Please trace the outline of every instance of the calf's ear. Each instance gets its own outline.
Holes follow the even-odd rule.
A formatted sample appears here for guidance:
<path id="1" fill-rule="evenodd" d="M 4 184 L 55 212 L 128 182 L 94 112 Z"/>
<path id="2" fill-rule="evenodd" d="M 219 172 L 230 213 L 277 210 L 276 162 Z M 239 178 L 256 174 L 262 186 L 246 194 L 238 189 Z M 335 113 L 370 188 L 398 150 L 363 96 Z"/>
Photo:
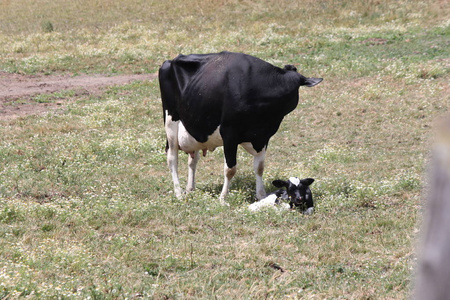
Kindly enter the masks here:
<path id="1" fill-rule="evenodd" d="M 306 78 L 305 83 L 306 86 L 308 87 L 312 87 L 318 84 L 323 81 L 323 78 Z"/>
<path id="2" fill-rule="evenodd" d="M 274 180 L 272 183 L 274 186 L 279 188 L 283 187 L 287 187 L 288 185 L 289 184 L 285 181 L 281 180 Z"/>
<path id="3" fill-rule="evenodd" d="M 308 178 L 300 180 L 300 183 L 305 186 L 307 186 L 311 185 L 314 181 L 314 179 L 312 178 Z"/>

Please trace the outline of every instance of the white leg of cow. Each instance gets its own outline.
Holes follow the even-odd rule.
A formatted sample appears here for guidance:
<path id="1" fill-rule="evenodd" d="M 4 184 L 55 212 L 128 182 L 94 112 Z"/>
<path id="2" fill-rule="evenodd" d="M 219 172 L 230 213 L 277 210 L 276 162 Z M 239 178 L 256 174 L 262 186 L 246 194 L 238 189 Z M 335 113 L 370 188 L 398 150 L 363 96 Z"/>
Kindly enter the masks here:
<path id="1" fill-rule="evenodd" d="M 187 192 L 192 192 L 195 188 L 195 176 L 196 168 L 199 158 L 199 151 L 195 151 L 193 154 L 189 154 L 188 165 L 188 179 L 186 189 Z"/>
<path id="2" fill-rule="evenodd" d="M 177 149 L 172 146 L 171 147 L 169 142 L 169 148 L 167 152 L 167 162 L 171 173 L 174 186 L 174 190 L 177 198 L 179 198 L 182 196 L 183 192 L 182 187 L 181 189 L 178 174 L 178 149 Z"/>
<path id="3" fill-rule="evenodd" d="M 225 199 L 225 198 L 228 193 L 231 180 L 234 176 L 236 174 L 237 168 L 236 166 L 229 168 L 225 161 L 224 168 L 224 183 L 219 200 L 222 202 L 220 203 L 226 204 Z"/>
<path id="4" fill-rule="evenodd" d="M 264 163 L 266 152 L 265 148 L 263 150 L 255 155 L 254 154 L 254 159 L 253 164 L 256 180 L 256 196 L 258 200 L 259 200 L 263 199 L 266 195 L 263 179 L 264 165 Z"/>
<path id="5" fill-rule="evenodd" d="M 263 178 L 262 178 L 264 170 L 264 164 L 266 152 L 266 148 L 262 149 L 259 153 L 253 147 L 251 143 L 242 143 L 241 146 L 249 153 L 254 156 L 253 166 L 255 174 L 256 180 L 256 196 L 258 200 L 263 199 L 266 195 L 266 191 L 265 193 Z"/>
<path id="6" fill-rule="evenodd" d="M 171 116 L 166 113 L 166 118 L 165 127 L 167 138 L 168 143 L 167 156 L 167 161 L 169 169 L 171 173 L 174 186 L 174 190 L 177 198 L 181 197 L 184 191 L 181 189 L 178 174 L 178 122 L 173 122 Z"/>

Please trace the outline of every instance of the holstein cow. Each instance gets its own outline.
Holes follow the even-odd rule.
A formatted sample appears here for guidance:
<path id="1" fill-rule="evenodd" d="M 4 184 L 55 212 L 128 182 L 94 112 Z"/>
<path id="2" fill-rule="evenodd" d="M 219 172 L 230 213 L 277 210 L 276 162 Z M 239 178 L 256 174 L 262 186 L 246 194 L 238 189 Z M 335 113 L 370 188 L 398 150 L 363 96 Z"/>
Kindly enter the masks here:
<path id="1" fill-rule="evenodd" d="M 265 192 L 262 178 L 266 151 L 269 140 L 277 131 L 283 118 L 297 106 L 299 100 L 298 91 L 300 86 L 312 87 L 321 82 L 322 78 L 308 78 L 298 73 L 294 66 L 288 65 L 281 69 L 255 57 L 240 53 L 223 52 L 215 54 L 205 54 L 179 55 L 175 59 L 165 61 L 159 70 L 159 79 L 167 140 L 166 148 L 168 165 L 172 176 L 176 196 L 181 197 L 183 193 L 178 176 L 178 150 L 189 153 L 187 191 L 193 190 L 195 186 L 195 173 L 200 149 L 206 155 L 207 150 L 211 151 L 220 146 L 224 147 L 225 164 L 224 169 L 225 181 L 219 198 L 223 201 L 228 192 L 230 181 L 236 173 L 236 160 L 238 144 L 254 156 L 254 169 L 256 176 L 256 195 L 258 199 L 264 198 Z"/>

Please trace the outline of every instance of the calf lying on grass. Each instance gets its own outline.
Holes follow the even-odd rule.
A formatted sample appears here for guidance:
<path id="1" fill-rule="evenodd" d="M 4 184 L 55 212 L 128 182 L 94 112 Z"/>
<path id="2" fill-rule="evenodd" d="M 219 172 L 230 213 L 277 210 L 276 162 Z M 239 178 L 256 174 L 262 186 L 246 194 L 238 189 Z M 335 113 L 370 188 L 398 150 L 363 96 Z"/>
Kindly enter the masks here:
<path id="1" fill-rule="evenodd" d="M 314 212 L 314 206 L 312 193 L 309 187 L 315 180 L 312 178 L 300 179 L 296 177 L 291 177 L 288 181 L 276 180 L 271 183 L 278 188 L 287 188 L 285 189 L 280 189 L 270 194 L 265 198 L 250 205 L 249 204 L 249 209 L 253 211 L 258 211 L 264 207 L 277 207 L 281 209 L 298 208 L 302 210 L 304 214 L 309 215 Z M 289 204 L 279 201 L 283 199 L 289 200 Z"/>

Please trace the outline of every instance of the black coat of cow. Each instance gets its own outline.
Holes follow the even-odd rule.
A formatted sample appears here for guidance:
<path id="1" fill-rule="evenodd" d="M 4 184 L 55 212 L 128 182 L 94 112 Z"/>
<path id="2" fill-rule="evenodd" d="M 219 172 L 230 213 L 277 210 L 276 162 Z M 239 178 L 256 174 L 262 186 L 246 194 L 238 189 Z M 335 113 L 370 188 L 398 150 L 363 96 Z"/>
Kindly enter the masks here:
<path id="1" fill-rule="evenodd" d="M 159 71 L 159 77 L 165 120 L 169 115 L 172 123 L 181 121 L 187 132 L 199 143 L 206 143 L 211 135 L 219 128 L 223 142 L 226 165 L 230 169 L 236 166 L 237 145 L 248 142 L 258 154 L 267 147 L 269 140 L 277 131 L 283 118 L 297 106 L 299 99 L 298 90 L 301 85 L 311 87 L 321 82 L 320 78 L 307 78 L 297 72 L 296 68 L 291 65 L 287 65 L 283 68 L 276 67 L 258 58 L 240 53 L 222 52 L 217 54 L 181 55 L 172 60 L 165 61 Z"/>

